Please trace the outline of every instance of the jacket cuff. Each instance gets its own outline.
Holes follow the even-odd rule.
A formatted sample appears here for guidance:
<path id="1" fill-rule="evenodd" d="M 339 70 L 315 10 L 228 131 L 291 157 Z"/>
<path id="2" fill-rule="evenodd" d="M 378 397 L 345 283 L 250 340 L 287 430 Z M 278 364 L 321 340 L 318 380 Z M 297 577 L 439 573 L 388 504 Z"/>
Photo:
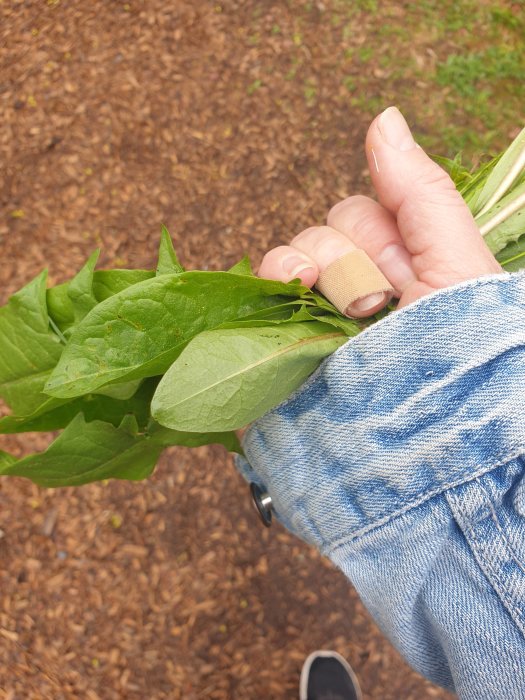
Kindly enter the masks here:
<path id="1" fill-rule="evenodd" d="M 275 513 L 287 528 L 327 553 L 338 544 L 380 525 L 445 490 L 469 480 L 525 452 L 525 273 L 487 276 L 435 292 L 377 322 L 330 355 L 304 385 L 288 399 L 253 424 L 245 434 L 243 446 L 247 459 L 237 458 L 237 465 L 247 480 L 255 482 L 271 495 Z"/>

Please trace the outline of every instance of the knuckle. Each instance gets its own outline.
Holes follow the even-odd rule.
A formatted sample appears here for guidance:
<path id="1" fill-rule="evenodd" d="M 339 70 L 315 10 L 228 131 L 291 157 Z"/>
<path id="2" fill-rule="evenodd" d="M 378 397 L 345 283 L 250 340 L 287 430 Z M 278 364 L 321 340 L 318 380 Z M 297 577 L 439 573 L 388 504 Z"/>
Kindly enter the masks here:
<path id="1" fill-rule="evenodd" d="M 309 244 L 314 244 L 318 242 L 329 234 L 334 232 L 327 226 L 311 226 L 297 234 L 291 241 L 291 245 L 308 243 Z"/>
<path id="2" fill-rule="evenodd" d="M 333 205 L 329 211 L 327 217 L 327 222 L 331 227 L 342 216 L 347 216 L 354 212 L 358 212 L 365 207 L 367 207 L 373 200 L 363 195 L 358 194 L 350 196 Z"/>

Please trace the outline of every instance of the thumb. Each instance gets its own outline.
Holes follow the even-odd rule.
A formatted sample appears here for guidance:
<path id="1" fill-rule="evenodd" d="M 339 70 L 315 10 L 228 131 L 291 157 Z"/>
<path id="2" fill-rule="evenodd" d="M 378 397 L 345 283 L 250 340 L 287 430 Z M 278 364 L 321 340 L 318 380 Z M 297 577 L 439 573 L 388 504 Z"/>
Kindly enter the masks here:
<path id="1" fill-rule="evenodd" d="M 501 268 L 487 247 L 469 210 L 448 174 L 426 155 L 416 143 L 404 118 L 396 107 L 390 107 L 374 120 L 368 132 L 366 146 L 371 176 L 381 204 L 394 214 L 405 245 L 412 258 L 412 264 L 419 281 L 430 291 L 483 275 L 501 272 Z"/>

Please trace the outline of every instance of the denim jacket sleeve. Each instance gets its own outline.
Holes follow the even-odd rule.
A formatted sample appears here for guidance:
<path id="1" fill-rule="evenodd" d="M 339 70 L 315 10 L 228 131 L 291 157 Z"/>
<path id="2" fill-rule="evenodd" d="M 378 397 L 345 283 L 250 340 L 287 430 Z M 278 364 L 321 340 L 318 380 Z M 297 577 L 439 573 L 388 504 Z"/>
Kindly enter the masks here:
<path id="1" fill-rule="evenodd" d="M 271 495 L 276 515 L 286 527 L 330 558 L 349 578 L 380 628 L 416 670 L 441 686 L 456 692 L 463 700 L 524 699 L 525 691 L 525 277 L 523 273 L 488 276 L 434 293 L 376 323 L 333 353 L 295 394 L 250 426 L 243 441 L 246 457 L 236 463 L 247 480 L 255 482 Z"/>

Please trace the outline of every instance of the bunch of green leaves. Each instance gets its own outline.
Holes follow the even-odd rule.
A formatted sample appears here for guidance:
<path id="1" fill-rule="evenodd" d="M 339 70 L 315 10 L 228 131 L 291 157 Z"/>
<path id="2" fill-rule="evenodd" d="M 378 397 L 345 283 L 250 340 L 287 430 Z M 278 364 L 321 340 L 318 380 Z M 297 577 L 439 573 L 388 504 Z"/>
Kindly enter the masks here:
<path id="1" fill-rule="evenodd" d="M 0 308 L 0 396 L 12 411 L 0 420 L 0 434 L 36 431 L 62 431 L 46 451 L 18 459 L 0 450 L 0 474 L 23 476 L 43 486 L 77 485 L 106 478 L 143 479 L 151 473 L 162 451 L 170 445 L 197 446 L 216 442 L 231 451 L 242 452 L 235 431 L 259 417 L 294 392 L 326 357 L 368 324 L 344 318 L 323 296 L 294 281 L 287 284 L 255 277 L 246 257 L 226 272 L 187 271 L 181 266 L 166 228 L 162 230 L 157 270 L 95 270 L 98 252 L 94 253 L 73 280 L 47 289 L 45 270 Z M 525 267 L 525 129 L 504 154 L 471 173 L 457 160 L 438 160 L 447 168 L 474 215 L 489 246 L 508 271 Z"/>
<path id="2" fill-rule="evenodd" d="M 518 135 L 506 151 L 483 165 L 472 173 L 462 165 L 460 155 L 453 160 L 436 157 L 436 159 L 449 173 L 469 207 L 488 246 L 505 269 L 509 271 L 514 271 L 525 267 L 525 127 Z"/>
<path id="3" fill-rule="evenodd" d="M 95 270 L 98 252 L 94 253 L 76 276 L 67 283 L 47 289 L 45 271 L 13 296 L 0 311 L 0 395 L 12 413 L 0 419 L 0 433 L 63 430 L 46 451 L 19 459 L 0 451 L 0 473 L 27 477 L 44 486 L 76 485 L 106 478 L 142 479 L 151 473 L 163 449 L 171 445 L 196 446 L 211 443 L 223 444 L 228 450 L 241 452 L 235 430 L 255 419 L 287 397 L 313 372 L 322 359 L 359 331 L 360 325 L 340 314 L 328 301 L 295 280 L 287 284 L 255 277 L 246 257 L 227 272 L 185 271 L 178 260 L 167 230 L 163 227 L 157 270 Z"/>

